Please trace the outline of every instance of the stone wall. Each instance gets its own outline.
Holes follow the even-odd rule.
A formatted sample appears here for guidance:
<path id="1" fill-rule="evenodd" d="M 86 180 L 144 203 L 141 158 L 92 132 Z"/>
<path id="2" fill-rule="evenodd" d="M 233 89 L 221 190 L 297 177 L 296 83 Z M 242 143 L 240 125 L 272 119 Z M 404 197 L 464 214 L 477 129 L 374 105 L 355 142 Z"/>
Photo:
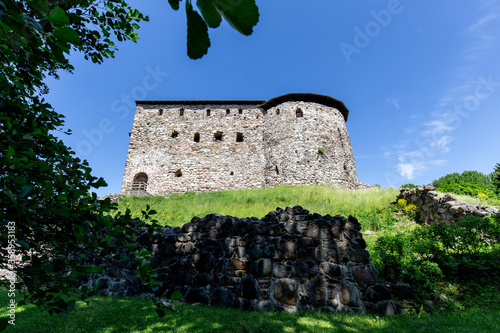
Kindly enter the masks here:
<path id="1" fill-rule="evenodd" d="M 426 186 L 413 189 L 401 189 L 400 193 L 397 198 L 393 203 L 396 204 L 398 199 L 405 199 L 407 203 L 416 205 L 417 218 L 423 223 L 433 223 L 440 222 L 451 223 L 455 222 L 459 219 L 470 215 L 474 215 L 482 217 L 492 214 L 500 213 L 498 207 L 493 207 L 477 204 L 469 203 L 457 200 L 455 196 L 451 194 L 447 194 L 443 197 L 439 197 L 433 186 Z"/>
<path id="2" fill-rule="evenodd" d="M 140 175 L 147 179 L 147 193 L 154 195 L 167 195 L 171 193 L 195 192 L 242 188 L 255 188 L 280 184 L 322 184 L 352 187 L 364 186 L 358 182 L 350 140 L 345 124 L 348 112 L 343 103 L 330 97 L 310 94 L 289 94 L 267 102 L 259 101 L 148 101 L 138 102 L 131 135 L 121 191 L 124 194 L 138 194 L 131 192 L 134 178 Z"/>
<path id="3" fill-rule="evenodd" d="M 165 293 L 168 298 L 176 289 L 181 292 L 186 302 L 233 307 L 246 310 L 275 311 L 321 310 L 326 312 L 389 314 L 398 312 L 399 308 L 391 299 L 408 298 L 411 293 L 411 287 L 398 285 L 385 285 L 377 282 L 378 273 L 370 262 L 370 257 L 360 231 L 361 227 L 356 218 L 313 214 L 297 206 L 270 212 L 263 218 L 238 218 L 213 214 L 201 218 L 195 217 L 181 228 L 165 227 L 163 233 L 156 233 L 150 238 L 146 227 L 139 230 L 138 243 L 147 247 L 152 253 L 151 264 L 156 270 L 163 285 L 157 293 Z M 93 276 L 88 283 L 89 287 L 98 287 L 100 295 L 136 295 L 142 292 L 132 285 L 134 278 L 125 264 L 121 263 L 121 269 L 107 267 L 105 276 Z"/>

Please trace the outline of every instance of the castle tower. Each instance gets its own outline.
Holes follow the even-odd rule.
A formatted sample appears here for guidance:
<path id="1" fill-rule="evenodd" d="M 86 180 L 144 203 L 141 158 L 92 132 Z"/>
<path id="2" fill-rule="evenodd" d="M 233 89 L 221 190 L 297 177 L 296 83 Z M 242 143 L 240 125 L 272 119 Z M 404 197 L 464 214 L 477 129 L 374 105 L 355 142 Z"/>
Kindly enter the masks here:
<path id="1" fill-rule="evenodd" d="M 288 94 L 266 101 L 138 101 L 125 169 L 121 193 L 129 195 L 165 195 L 190 191 L 208 191 L 239 188 L 252 188 L 282 184 L 326 184 L 357 188 L 358 183 L 351 145 L 345 124 L 349 112 L 342 102 L 327 96 L 312 94 Z"/>

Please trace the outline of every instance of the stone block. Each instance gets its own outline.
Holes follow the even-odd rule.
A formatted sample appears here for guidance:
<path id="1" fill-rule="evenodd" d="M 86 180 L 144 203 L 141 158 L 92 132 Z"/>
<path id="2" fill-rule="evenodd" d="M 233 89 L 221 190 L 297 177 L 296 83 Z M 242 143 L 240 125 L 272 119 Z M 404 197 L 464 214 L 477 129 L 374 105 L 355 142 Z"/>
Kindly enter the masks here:
<path id="1" fill-rule="evenodd" d="M 299 297 L 299 288 L 300 284 L 296 281 L 291 279 L 279 279 L 274 286 L 273 297 L 278 301 L 288 305 L 297 305 Z"/>

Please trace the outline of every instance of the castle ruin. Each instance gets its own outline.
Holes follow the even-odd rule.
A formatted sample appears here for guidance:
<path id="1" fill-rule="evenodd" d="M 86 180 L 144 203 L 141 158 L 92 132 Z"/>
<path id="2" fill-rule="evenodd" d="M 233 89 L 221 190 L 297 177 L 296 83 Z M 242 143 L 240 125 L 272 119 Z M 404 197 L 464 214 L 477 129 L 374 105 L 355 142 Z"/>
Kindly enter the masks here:
<path id="1" fill-rule="evenodd" d="M 121 190 L 122 195 L 167 195 L 175 193 L 254 188 L 287 184 L 322 184 L 355 188 L 359 186 L 351 144 L 345 123 L 348 118 L 349 111 L 342 102 L 328 96 L 305 93 L 292 93 L 264 101 L 138 101 L 129 146 Z"/>

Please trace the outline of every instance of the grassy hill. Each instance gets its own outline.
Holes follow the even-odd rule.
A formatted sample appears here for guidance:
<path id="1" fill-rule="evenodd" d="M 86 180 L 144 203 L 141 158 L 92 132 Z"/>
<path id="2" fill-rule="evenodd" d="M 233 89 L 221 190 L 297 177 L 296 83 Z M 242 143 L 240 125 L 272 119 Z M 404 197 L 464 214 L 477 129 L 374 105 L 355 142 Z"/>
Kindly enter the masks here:
<path id="1" fill-rule="evenodd" d="M 373 188 L 357 191 L 321 186 L 279 186 L 281 187 L 249 190 L 236 190 L 196 194 L 189 193 L 167 197 L 132 197 L 119 200 L 117 209 L 122 213 L 129 209 L 134 216 L 141 216 L 141 211 L 147 204 L 159 213 L 153 215 L 162 225 L 181 226 L 195 216 L 202 217 L 211 213 L 241 217 L 262 217 L 276 208 L 299 205 L 313 213 L 348 216 L 353 215 L 359 219 L 374 264 L 384 278 L 396 282 L 410 282 L 420 294 L 406 314 L 384 318 L 310 312 L 296 314 L 244 312 L 238 310 L 177 303 L 178 312 L 169 312 L 165 318 L 157 318 L 153 303 L 149 300 L 134 298 L 112 298 L 98 297 L 90 301 L 90 306 L 78 301 L 77 310 L 68 317 L 50 316 L 43 310 L 31 305 L 20 306 L 16 315 L 16 326 L 9 326 L 7 332 L 252 332 L 485 332 L 500 331 L 500 296 L 498 292 L 500 269 L 498 239 L 470 253 L 452 241 L 471 235 L 485 236 L 482 227 L 489 226 L 488 233 L 499 232 L 500 220 L 474 221 L 450 232 L 463 233 L 446 241 L 456 247 L 450 249 L 436 238 L 436 231 L 416 224 L 411 213 L 389 204 L 400 190 Z M 5 292 L 0 292 L 0 316 L 7 316 L 6 305 L 9 301 Z"/>

